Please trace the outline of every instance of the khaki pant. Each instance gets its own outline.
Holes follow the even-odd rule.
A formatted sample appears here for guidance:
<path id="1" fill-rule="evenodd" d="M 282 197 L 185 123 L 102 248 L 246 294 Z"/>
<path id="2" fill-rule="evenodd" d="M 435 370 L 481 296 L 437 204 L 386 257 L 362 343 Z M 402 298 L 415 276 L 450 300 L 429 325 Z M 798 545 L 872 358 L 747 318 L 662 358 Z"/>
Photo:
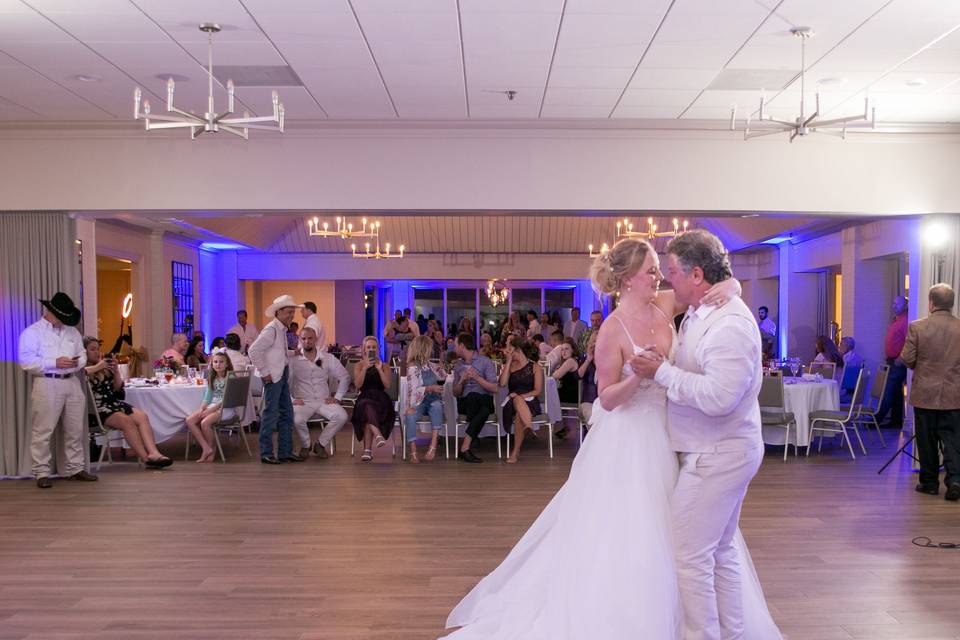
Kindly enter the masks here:
<path id="1" fill-rule="evenodd" d="M 35 477 L 46 477 L 52 474 L 52 437 L 58 423 L 62 421 L 66 464 L 63 474 L 69 476 L 84 470 L 85 464 L 86 429 L 84 424 L 86 409 L 86 401 L 81 382 L 76 375 L 66 379 L 35 377 L 33 381 L 32 396 L 32 423 L 31 454 L 33 462 L 33 473 Z"/>
<path id="2" fill-rule="evenodd" d="M 303 405 L 294 405 L 294 428 L 300 441 L 301 447 L 306 448 L 310 447 L 310 436 L 307 422 L 316 417 L 328 420 L 317 440 L 324 447 L 328 447 L 334 436 L 341 430 L 348 420 L 347 412 L 338 404 L 327 404 L 322 400 L 306 400 Z"/>

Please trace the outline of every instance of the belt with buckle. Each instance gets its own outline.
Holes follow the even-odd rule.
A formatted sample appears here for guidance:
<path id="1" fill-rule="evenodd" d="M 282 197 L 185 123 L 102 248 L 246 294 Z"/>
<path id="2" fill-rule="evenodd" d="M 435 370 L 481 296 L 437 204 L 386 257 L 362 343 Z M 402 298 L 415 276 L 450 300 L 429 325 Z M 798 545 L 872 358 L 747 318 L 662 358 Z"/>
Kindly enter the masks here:
<path id="1" fill-rule="evenodd" d="M 43 373 L 43 377 L 47 378 L 60 379 L 66 379 L 70 378 L 75 374 L 71 373 L 62 374 L 52 373 Z"/>

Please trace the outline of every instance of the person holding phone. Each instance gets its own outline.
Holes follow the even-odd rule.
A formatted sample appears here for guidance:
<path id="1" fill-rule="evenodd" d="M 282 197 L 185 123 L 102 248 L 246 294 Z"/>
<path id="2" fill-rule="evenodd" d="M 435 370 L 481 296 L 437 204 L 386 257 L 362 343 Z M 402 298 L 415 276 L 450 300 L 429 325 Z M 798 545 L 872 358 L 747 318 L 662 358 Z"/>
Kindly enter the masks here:
<path id="1" fill-rule="evenodd" d="M 362 344 L 362 352 L 365 357 L 354 365 L 353 376 L 354 384 L 359 392 L 351 419 L 357 440 L 363 442 L 363 453 L 360 459 L 365 462 L 372 460 L 372 449 L 384 446 L 389 438 L 396 420 L 396 414 L 393 401 L 385 391 L 392 386 L 392 372 L 389 366 L 379 359 L 379 343 L 375 337 L 367 335 Z"/>
<path id="2" fill-rule="evenodd" d="M 533 345 L 524 338 L 516 337 L 504 350 L 505 363 L 499 379 L 500 387 L 507 387 L 509 394 L 502 411 L 503 427 L 508 430 L 512 427 L 515 435 L 514 448 L 506 462 L 516 464 L 524 438 L 525 431 L 531 427 L 533 416 L 542 413 L 539 397 L 543 389 L 544 375 L 542 367 L 532 357 Z"/>
<path id="3" fill-rule="evenodd" d="M 33 377 L 32 394 L 32 429 L 31 442 L 32 470 L 39 488 L 50 488 L 52 470 L 51 439 L 59 422 L 63 426 L 66 463 L 63 473 L 68 480 L 85 481 L 96 481 L 98 477 L 87 472 L 85 468 L 85 453 L 86 441 L 84 425 L 86 408 L 85 395 L 80 381 L 76 374 L 86 365 L 87 359 L 81 336 L 76 327 L 80 320 L 81 312 L 66 293 L 58 292 L 49 300 L 39 300 L 44 309 L 42 318 L 25 329 L 19 338 L 18 358 L 21 368 Z"/>

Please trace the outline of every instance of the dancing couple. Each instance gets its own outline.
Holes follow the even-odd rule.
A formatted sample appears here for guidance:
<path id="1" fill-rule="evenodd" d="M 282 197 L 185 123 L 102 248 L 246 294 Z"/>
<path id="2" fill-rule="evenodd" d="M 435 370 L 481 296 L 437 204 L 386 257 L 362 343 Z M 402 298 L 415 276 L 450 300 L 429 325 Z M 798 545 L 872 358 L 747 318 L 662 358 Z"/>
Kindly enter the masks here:
<path id="1" fill-rule="evenodd" d="M 481 581 L 448 616 L 447 628 L 460 627 L 445 638 L 458 640 L 777 640 L 782 637 L 771 617 L 738 524 L 742 501 L 763 457 L 758 396 L 761 383 L 761 345 L 758 327 L 741 298 L 723 244 L 713 235 L 698 229 L 676 237 L 668 246 L 665 272 L 674 291 L 658 291 L 664 277 L 656 251 L 645 240 L 625 239 L 597 259 L 590 270 L 595 289 L 604 294 L 620 294 L 618 307 L 601 327 L 595 351 L 599 396 L 594 405 L 590 433 L 573 463 L 569 478 L 499 567 Z M 677 332 L 672 317 L 686 312 Z"/>

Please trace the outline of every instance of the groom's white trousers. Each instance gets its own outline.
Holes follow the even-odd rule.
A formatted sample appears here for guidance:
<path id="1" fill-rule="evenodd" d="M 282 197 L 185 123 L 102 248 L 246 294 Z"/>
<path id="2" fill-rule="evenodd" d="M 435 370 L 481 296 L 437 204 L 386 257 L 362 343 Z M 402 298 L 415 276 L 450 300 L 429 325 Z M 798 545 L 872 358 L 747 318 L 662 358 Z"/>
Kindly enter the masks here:
<path id="1" fill-rule="evenodd" d="M 740 579 L 743 572 L 733 542 L 744 497 L 749 483 L 758 470 L 763 456 L 763 447 L 745 450 L 708 453 L 680 453 L 680 472 L 671 502 L 673 517 L 678 579 L 684 614 L 684 640 L 740 640 L 743 636 L 743 609 Z"/>

